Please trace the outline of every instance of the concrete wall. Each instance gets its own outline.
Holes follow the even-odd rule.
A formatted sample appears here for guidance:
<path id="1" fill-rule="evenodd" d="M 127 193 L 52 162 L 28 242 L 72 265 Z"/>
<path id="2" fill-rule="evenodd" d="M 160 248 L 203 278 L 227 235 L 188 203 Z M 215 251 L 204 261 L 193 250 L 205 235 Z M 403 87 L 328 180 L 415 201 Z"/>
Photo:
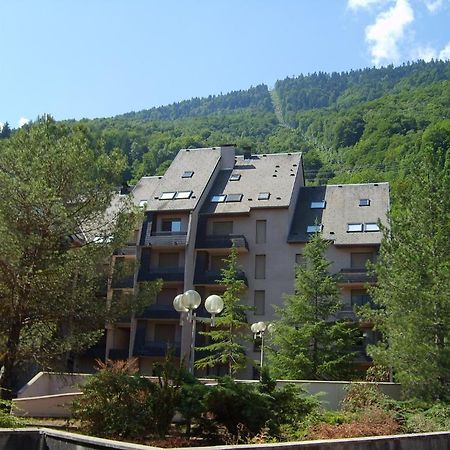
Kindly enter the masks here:
<path id="1" fill-rule="evenodd" d="M 450 446 L 450 432 L 437 432 L 433 433 L 402 435 L 348 439 L 292 442 L 273 444 L 251 445 L 222 445 L 210 447 L 189 447 L 193 450 L 197 449 L 208 450 L 229 450 L 233 449 L 246 450 L 293 450 L 297 449 L 324 450 L 448 450 Z M 98 438 L 44 428 L 39 429 L 31 428 L 29 429 L 0 429 L 0 450 L 95 450 L 109 449 L 130 450 L 159 450 L 160 448 Z"/>
<path id="2" fill-rule="evenodd" d="M 21 389 L 19 398 L 14 400 L 13 412 L 15 415 L 35 417 L 70 417 L 70 407 L 72 402 L 81 392 L 78 385 L 86 383 L 88 375 L 84 374 L 57 374 L 45 372 L 41 372 Z M 345 388 L 351 383 L 347 381 L 320 381 L 298 380 L 280 380 L 276 383 L 280 386 L 290 383 L 299 384 L 311 394 L 320 394 L 320 399 L 325 409 L 338 410 L 345 395 Z M 387 395 L 395 399 L 401 399 L 401 385 L 394 383 L 377 383 L 381 390 Z M 201 379 L 202 383 L 215 384 L 217 380 Z M 243 382 L 258 383 L 254 380 L 239 380 Z M 156 381 L 156 377 L 148 377 L 152 379 Z"/>

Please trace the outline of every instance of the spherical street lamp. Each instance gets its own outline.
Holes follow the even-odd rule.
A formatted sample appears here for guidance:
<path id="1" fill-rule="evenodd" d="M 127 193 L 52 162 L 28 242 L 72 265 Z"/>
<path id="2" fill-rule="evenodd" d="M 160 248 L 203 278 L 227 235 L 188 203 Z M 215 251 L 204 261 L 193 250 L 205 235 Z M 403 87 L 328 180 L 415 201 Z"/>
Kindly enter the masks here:
<path id="1" fill-rule="evenodd" d="M 173 305 L 175 310 L 180 313 L 180 324 L 183 325 L 183 322 L 181 314 L 187 312 L 187 320 L 191 325 L 191 339 L 189 365 L 189 371 L 193 374 L 194 370 L 195 348 L 196 322 L 199 320 L 206 321 L 202 318 L 197 318 L 195 310 L 201 305 L 201 296 L 196 290 L 187 290 L 184 294 L 180 294 L 175 297 L 173 301 Z M 219 295 L 210 295 L 205 302 L 206 311 L 211 314 L 211 320 L 210 322 L 211 326 L 215 326 L 215 315 L 220 313 L 223 309 L 223 301 Z"/>
<path id="2" fill-rule="evenodd" d="M 264 359 L 264 337 L 267 332 L 271 334 L 274 330 L 274 325 L 271 323 L 267 324 L 262 321 L 251 324 L 251 327 L 250 327 L 255 339 L 260 338 L 261 340 L 261 346 L 260 367 L 261 371 L 260 372 L 260 380 L 262 379 L 262 375 Z"/>

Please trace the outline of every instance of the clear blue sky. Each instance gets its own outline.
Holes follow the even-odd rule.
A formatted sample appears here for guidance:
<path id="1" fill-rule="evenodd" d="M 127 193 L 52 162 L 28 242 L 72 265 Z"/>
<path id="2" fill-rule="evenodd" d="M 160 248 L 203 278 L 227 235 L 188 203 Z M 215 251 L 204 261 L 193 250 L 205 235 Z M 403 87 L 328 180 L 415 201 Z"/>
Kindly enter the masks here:
<path id="1" fill-rule="evenodd" d="M 8 121 L 12 127 L 47 112 L 59 119 L 104 117 L 165 104 L 197 96 L 224 93 L 262 83 L 272 85 L 277 79 L 317 71 L 339 71 L 377 65 L 396 64 L 415 59 L 450 58 L 450 0 L 135 0 L 0 0 L 1 83 L 0 122 Z"/>

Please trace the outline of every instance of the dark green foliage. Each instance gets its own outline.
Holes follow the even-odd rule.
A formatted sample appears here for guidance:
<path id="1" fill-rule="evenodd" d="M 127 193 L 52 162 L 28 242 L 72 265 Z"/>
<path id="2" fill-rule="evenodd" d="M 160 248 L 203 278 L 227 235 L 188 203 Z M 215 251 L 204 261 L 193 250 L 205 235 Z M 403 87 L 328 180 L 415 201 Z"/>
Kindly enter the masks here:
<path id="1" fill-rule="evenodd" d="M 245 367 L 247 360 L 242 340 L 246 338 L 248 334 L 248 326 L 245 313 L 249 308 L 241 302 L 240 296 L 245 289 L 245 283 L 237 277 L 239 269 L 238 264 L 238 256 L 236 248 L 233 245 L 229 257 L 225 259 L 226 264 L 221 273 L 220 284 L 226 287 L 226 289 L 222 296 L 224 307 L 223 311 L 217 316 L 215 327 L 211 327 L 209 331 L 200 333 L 210 338 L 211 343 L 200 349 L 208 354 L 196 361 L 195 366 L 199 368 L 212 367 L 220 365 L 226 366 L 228 370 L 228 375 L 231 376 L 237 371 Z"/>
<path id="2" fill-rule="evenodd" d="M 0 400 L 0 428 L 18 428 L 23 427 L 27 425 L 26 421 L 22 418 L 10 414 L 12 403 L 11 405 L 11 401 Z"/>
<path id="3" fill-rule="evenodd" d="M 81 422 L 88 433 L 98 436 L 109 437 L 136 438 L 144 436 L 148 431 L 153 419 L 150 401 L 157 388 L 149 379 L 140 377 L 134 374 L 131 364 L 122 361 L 118 361 L 113 363 L 101 364 L 98 371 L 83 387 L 83 394 L 80 399 L 75 401 L 73 405 L 73 417 Z"/>
<path id="4" fill-rule="evenodd" d="M 383 343 L 368 350 L 377 362 L 393 369 L 395 380 L 401 382 L 406 395 L 427 399 L 448 399 L 450 390 L 450 290 L 450 198 L 448 190 L 450 185 L 450 121 L 446 120 L 428 128 L 424 133 L 420 154 L 410 162 L 410 170 L 405 174 L 397 192 L 395 205 L 390 216 L 390 230 L 386 229 L 379 259 L 375 268 L 378 278 L 378 285 L 371 290 L 374 300 L 381 308 L 374 311 L 366 311 L 367 316 L 384 335 Z"/>
<path id="5" fill-rule="evenodd" d="M 351 348 L 356 338 L 356 330 L 348 322 L 331 320 L 333 315 L 341 308 L 341 297 L 335 281 L 327 270 L 332 263 L 326 259 L 324 255 L 329 243 L 321 239 L 320 234 L 315 234 L 306 246 L 304 252 L 305 264 L 296 267 L 295 290 L 294 294 L 286 296 L 285 305 L 276 309 L 280 319 L 274 323 L 275 329 L 272 340 L 273 345 L 270 354 L 270 366 L 276 377 L 291 379 L 346 379 L 351 373 L 353 356 Z"/>

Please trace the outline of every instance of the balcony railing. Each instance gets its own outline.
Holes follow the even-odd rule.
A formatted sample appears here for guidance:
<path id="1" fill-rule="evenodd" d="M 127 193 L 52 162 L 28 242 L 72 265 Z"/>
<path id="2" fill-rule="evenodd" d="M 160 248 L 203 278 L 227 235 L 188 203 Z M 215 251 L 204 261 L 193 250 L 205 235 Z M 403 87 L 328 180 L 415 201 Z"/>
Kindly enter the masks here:
<path id="1" fill-rule="evenodd" d="M 344 268 L 346 269 L 341 269 L 341 271 L 334 275 L 335 279 L 339 283 L 349 284 L 354 283 L 362 284 L 367 283 L 375 283 L 377 280 L 376 276 L 370 273 L 364 268 Z"/>
<path id="2" fill-rule="evenodd" d="M 220 284 L 219 280 L 220 280 L 222 276 L 220 271 L 203 271 L 205 272 L 196 273 L 194 277 L 194 285 L 215 285 Z M 248 281 L 244 272 L 238 270 L 236 278 L 240 280 L 244 281 L 245 285 L 248 286 Z"/>
<path id="3" fill-rule="evenodd" d="M 127 349 L 114 349 L 114 348 L 109 350 L 109 356 L 108 358 L 112 360 L 124 360 L 128 359 L 129 354 L 129 350 Z"/>
<path id="4" fill-rule="evenodd" d="M 134 286 L 134 275 L 128 275 L 130 276 L 117 277 L 113 277 L 112 284 L 111 282 L 111 287 L 114 289 L 122 289 L 133 288 Z"/>
<path id="5" fill-rule="evenodd" d="M 150 236 L 146 236 L 145 245 L 150 246 L 155 248 L 160 247 L 185 247 L 187 243 L 187 232 L 153 232 Z"/>
<path id="6" fill-rule="evenodd" d="M 175 356 L 180 356 L 181 350 L 181 343 L 177 341 L 178 342 L 162 341 L 148 341 L 140 342 L 136 341 L 134 349 L 134 356 L 143 356 L 164 357 L 169 351 L 173 351 Z"/>
<path id="7" fill-rule="evenodd" d="M 179 313 L 174 309 L 173 305 L 161 305 L 156 303 L 146 306 L 142 313 L 137 316 L 137 318 L 141 319 L 179 319 Z"/>
<path id="8" fill-rule="evenodd" d="M 158 279 L 162 279 L 165 281 L 184 281 L 184 268 L 157 268 L 141 267 L 138 277 L 138 282 L 151 281 Z"/>
<path id="9" fill-rule="evenodd" d="M 248 251 L 248 244 L 246 239 L 244 235 L 207 235 L 202 237 L 197 240 L 197 249 L 226 249 L 230 248 L 234 245 L 238 251 Z"/>
<path id="10" fill-rule="evenodd" d="M 115 250 L 114 253 L 115 256 L 136 256 L 136 253 L 137 249 L 136 244 L 128 244 L 125 246 Z"/>

